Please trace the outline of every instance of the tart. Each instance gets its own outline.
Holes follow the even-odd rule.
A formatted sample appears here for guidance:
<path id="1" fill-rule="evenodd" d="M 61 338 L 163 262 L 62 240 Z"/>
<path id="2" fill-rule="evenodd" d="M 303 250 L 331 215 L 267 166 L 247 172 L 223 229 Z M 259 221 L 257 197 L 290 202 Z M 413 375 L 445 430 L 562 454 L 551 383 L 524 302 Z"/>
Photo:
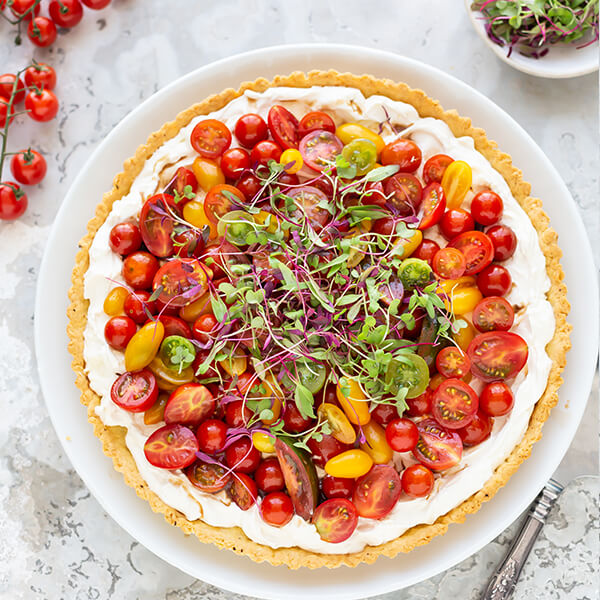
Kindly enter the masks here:
<path id="1" fill-rule="evenodd" d="M 403 83 L 332 72 L 313 72 L 257 81 L 211 96 L 164 125 L 128 160 L 90 222 L 74 267 L 68 330 L 78 388 L 103 449 L 138 495 L 185 533 L 260 561 L 313 568 L 368 563 L 422 546 L 489 500 L 528 456 L 556 400 L 569 343 L 568 307 L 556 233 L 509 158 L 465 119 Z"/>

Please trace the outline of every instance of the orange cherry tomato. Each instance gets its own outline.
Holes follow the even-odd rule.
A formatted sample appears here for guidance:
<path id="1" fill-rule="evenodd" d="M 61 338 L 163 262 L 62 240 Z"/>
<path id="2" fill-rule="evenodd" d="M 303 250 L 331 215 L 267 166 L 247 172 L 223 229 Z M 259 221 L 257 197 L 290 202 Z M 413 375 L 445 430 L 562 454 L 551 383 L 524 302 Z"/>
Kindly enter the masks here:
<path id="1" fill-rule="evenodd" d="M 390 462 L 393 457 L 393 451 L 387 441 L 384 428 L 373 420 L 363 426 L 363 432 L 366 438 L 366 442 L 360 444 L 360 448 L 369 454 L 375 464 L 385 464 Z"/>
<path id="2" fill-rule="evenodd" d="M 338 383 L 336 389 L 336 396 L 340 405 L 351 423 L 358 425 L 364 425 L 370 421 L 369 403 L 365 395 L 357 381 L 343 376 Z"/>
<path id="3" fill-rule="evenodd" d="M 220 184 L 211 188 L 207 194 L 204 201 L 204 208 L 206 216 L 213 224 L 218 224 L 220 218 L 227 213 L 241 207 L 245 204 L 245 197 L 239 189 L 233 186 L 226 184 Z M 234 206 L 234 201 L 238 206 Z"/>
<path id="4" fill-rule="evenodd" d="M 441 182 L 446 198 L 446 204 L 448 209 L 452 209 L 460 207 L 467 193 L 470 189 L 472 184 L 472 171 L 470 166 L 464 161 L 456 160 L 449 164 L 445 170 Z"/>
<path id="5" fill-rule="evenodd" d="M 125 301 L 130 293 L 127 289 L 121 286 L 118 286 L 109 291 L 104 301 L 103 308 L 104 312 L 109 316 L 114 316 L 123 314 Z"/>
<path id="6" fill-rule="evenodd" d="M 192 164 L 192 170 L 200 187 L 206 192 L 216 185 L 225 183 L 225 176 L 221 168 L 217 162 L 208 158 L 201 157 L 197 157 Z"/>
<path id="7" fill-rule="evenodd" d="M 164 394 L 160 394 L 153 406 L 148 409 L 144 412 L 144 423 L 147 425 L 151 425 L 159 423 L 164 420 L 164 410 L 166 403 L 168 399 L 168 395 Z"/>
<path id="8" fill-rule="evenodd" d="M 328 423 L 331 429 L 331 435 L 344 444 L 353 444 L 356 438 L 356 433 L 350 422 L 342 410 L 336 405 L 325 402 L 318 407 L 318 415 L 319 419 Z"/>
<path id="9" fill-rule="evenodd" d="M 125 350 L 125 364 L 127 371 L 136 371 L 142 369 L 150 364 L 156 355 L 164 336 L 164 325 L 159 321 L 149 321 L 138 330 L 133 336 L 129 342 Z"/>

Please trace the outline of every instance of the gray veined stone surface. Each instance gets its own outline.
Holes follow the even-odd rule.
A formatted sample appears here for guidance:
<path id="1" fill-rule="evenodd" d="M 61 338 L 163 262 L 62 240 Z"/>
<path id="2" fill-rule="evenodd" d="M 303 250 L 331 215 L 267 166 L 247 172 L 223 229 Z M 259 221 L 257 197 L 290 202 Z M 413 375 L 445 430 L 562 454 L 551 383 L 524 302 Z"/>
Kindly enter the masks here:
<path id="1" fill-rule="evenodd" d="M 56 66 L 61 107 L 56 121 L 39 125 L 19 116 L 10 134 L 13 150 L 31 145 L 46 154 L 50 170 L 42 185 L 28 191 L 30 206 L 25 216 L 13 224 L 0 223 L 0 437 L 0 599 L 220 600 L 242 598 L 196 581 L 161 561 L 128 536 L 106 515 L 71 468 L 54 433 L 42 399 L 35 367 L 32 324 L 36 277 L 48 232 L 65 192 L 92 151 L 120 119 L 159 88 L 200 65 L 228 55 L 268 45 L 306 41 L 354 43 L 398 52 L 445 69 L 490 97 L 513 116 L 534 137 L 561 174 L 578 205 L 598 257 L 598 75 L 563 82 L 531 78 L 509 68 L 494 57 L 471 28 L 459 0 L 381 0 L 371 3 L 367 20 L 365 0 L 307 0 L 298 3 L 269 0 L 170 0 L 115 0 L 107 10 L 87 13 L 76 29 L 61 32 L 52 50 L 33 50 L 27 41 L 20 47 L 13 46 L 7 23 L 0 21 L 0 71 L 14 71 L 31 56 Z M 598 482 L 587 478 L 570 485 L 555 508 L 523 571 L 515 598 L 578 600 L 598 598 Z M 405 590 L 379 597 L 386 600 L 420 600 L 444 597 L 477 600 L 520 525 L 516 523 L 494 541 L 449 571 Z M 575 472 L 598 473 L 598 416 L 596 388 L 577 436 L 555 477 L 566 484 Z"/>

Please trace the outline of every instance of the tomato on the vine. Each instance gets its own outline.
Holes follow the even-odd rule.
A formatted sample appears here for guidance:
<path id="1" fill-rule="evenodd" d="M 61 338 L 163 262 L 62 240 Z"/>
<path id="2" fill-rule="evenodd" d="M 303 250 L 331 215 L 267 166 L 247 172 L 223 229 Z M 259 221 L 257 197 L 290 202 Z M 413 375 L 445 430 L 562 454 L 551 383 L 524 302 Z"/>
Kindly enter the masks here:
<path id="1" fill-rule="evenodd" d="M 25 96 L 25 84 L 15 74 L 7 73 L 0 76 L 0 98 L 5 98 L 8 102 L 12 95 L 15 82 L 16 80 L 16 92 L 13 101 L 13 105 L 18 104 L 24 100 Z"/>
<path id="2" fill-rule="evenodd" d="M 13 155 L 10 165 L 12 174 L 19 183 L 30 185 L 34 185 L 40 183 L 43 179 L 47 170 L 47 165 L 43 156 L 35 150 L 30 149 L 23 150 Z"/>
<path id="3" fill-rule="evenodd" d="M 50 66 L 44 63 L 38 63 L 36 62 L 25 70 L 24 75 L 24 83 L 29 87 L 35 87 L 53 90 L 56 85 L 56 74 L 54 69 Z"/>
<path id="4" fill-rule="evenodd" d="M 6 124 L 7 118 L 10 124 L 13 122 L 15 110 L 13 105 L 9 107 L 9 103 L 6 99 L 0 98 L 0 128 L 3 128 Z"/>
<path id="5" fill-rule="evenodd" d="M 26 211 L 28 203 L 27 195 L 23 192 L 18 184 L 13 182 L 4 182 L 0 184 L 0 219 L 7 220 L 13 220 L 18 218 Z"/>
<path id="6" fill-rule="evenodd" d="M 47 47 L 51 45 L 55 42 L 57 35 L 57 29 L 54 21 L 42 16 L 38 16 L 31 20 L 27 28 L 27 35 L 33 44 L 39 47 Z M 53 89 L 50 87 L 46 87 L 43 89 Z"/>
<path id="7" fill-rule="evenodd" d="M 80 0 L 51 0 L 48 9 L 50 17 L 58 26 L 66 28 L 71 28 L 77 25 L 81 20 L 83 16 L 83 9 Z"/>
<path id="8" fill-rule="evenodd" d="M 48 121 L 54 118 L 58 112 L 59 105 L 58 100 L 54 93 L 49 90 L 39 90 L 41 91 L 32 90 L 25 96 L 25 108 L 29 116 L 34 120 L 42 122 Z"/>
<path id="9" fill-rule="evenodd" d="M 23 18 L 27 21 L 39 14 L 41 6 L 39 0 L 11 0 L 10 9 L 17 18 Z"/>
<path id="10" fill-rule="evenodd" d="M 87 7 L 93 10 L 99 10 L 104 8 L 110 4 L 111 0 L 81 0 L 82 3 Z"/>

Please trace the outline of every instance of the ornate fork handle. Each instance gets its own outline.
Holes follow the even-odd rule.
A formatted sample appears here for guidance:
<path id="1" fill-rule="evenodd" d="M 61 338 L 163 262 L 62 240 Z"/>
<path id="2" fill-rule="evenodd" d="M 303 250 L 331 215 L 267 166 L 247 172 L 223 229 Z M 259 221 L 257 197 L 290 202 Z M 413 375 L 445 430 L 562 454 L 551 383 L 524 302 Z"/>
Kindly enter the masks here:
<path id="1" fill-rule="evenodd" d="M 559 483 L 551 479 L 535 500 L 524 524 L 516 539 L 512 545 L 504 561 L 494 574 L 481 600 L 508 600 L 512 596 L 520 574 L 528 556 L 552 506 L 559 496 L 563 488 Z"/>

